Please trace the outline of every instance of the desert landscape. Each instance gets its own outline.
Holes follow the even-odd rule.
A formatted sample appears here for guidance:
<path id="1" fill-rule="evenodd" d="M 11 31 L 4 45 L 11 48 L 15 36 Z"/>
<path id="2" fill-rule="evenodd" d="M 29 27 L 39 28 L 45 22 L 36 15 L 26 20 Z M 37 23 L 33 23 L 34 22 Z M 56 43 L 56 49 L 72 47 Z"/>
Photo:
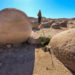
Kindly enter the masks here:
<path id="1" fill-rule="evenodd" d="M 23 12 L 17 9 L 13 8 L 8 8 L 1 11 L 0 12 L 0 75 L 75 75 L 75 18 L 69 19 L 64 18 L 54 19 L 42 17 L 42 20 L 40 24 L 38 24 L 38 19 L 36 18 L 31 17 L 27 17 L 27 15 Z M 49 39 L 48 43 L 45 43 L 47 42 L 43 40 L 41 41 L 39 38 L 40 36 L 42 40 L 43 38 L 43 37 Z"/>

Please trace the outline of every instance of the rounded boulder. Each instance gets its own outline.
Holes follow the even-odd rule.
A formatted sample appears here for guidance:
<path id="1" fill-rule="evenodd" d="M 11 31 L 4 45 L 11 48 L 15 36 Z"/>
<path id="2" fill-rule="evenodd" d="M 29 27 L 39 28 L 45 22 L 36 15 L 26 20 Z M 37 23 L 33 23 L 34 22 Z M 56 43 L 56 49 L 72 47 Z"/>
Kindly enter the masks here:
<path id="1" fill-rule="evenodd" d="M 75 28 L 73 29 L 67 30 L 60 33 L 59 33 L 52 38 L 50 43 L 51 47 L 51 49 L 57 58 L 66 66 L 70 69 L 74 71 L 75 71 Z"/>
<path id="2" fill-rule="evenodd" d="M 17 9 L 13 8 L 5 8 L 7 9 L 2 9 L 4 10 L 0 11 L 0 44 L 4 44 L 11 43 L 11 44 L 24 42 L 25 41 L 30 37 L 32 29 L 31 24 L 29 22 L 27 15 L 23 12 Z"/>

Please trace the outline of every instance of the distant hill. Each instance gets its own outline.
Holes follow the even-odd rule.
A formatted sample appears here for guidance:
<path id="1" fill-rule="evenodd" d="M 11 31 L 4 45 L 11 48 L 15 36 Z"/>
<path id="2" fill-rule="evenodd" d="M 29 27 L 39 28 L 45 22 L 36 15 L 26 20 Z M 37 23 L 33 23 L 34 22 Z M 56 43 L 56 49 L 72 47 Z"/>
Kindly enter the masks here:
<path id="1" fill-rule="evenodd" d="M 51 20 L 75 20 L 75 18 L 60 18 L 54 19 L 50 18 L 42 17 L 42 22 L 47 22 Z M 30 22 L 34 22 L 32 21 L 37 22 L 38 22 L 38 19 L 33 17 L 29 17 Z"/>

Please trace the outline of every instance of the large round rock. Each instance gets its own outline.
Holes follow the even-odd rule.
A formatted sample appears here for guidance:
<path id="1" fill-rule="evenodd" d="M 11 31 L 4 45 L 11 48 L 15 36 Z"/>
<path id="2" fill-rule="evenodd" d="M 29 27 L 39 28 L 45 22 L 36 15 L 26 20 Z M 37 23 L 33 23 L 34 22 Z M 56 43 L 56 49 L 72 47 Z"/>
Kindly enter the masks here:
<path id="1" fill-rule="evenodd" d="M 9 43 L 13 44 L 16 43 L 20 43 L 27 40 L 30 36 L 31 34 L 32 29 L 30 24 L 28 18 L 25 13 L 17 9 L 13 8 L 7 8 L 1 11 L 0 12 L 0 44 L 5 44 Z"/>
<path id="2" fill-rule="evenodd" d="M 64 65 L 68 67 L 70 69 L 74 71 L 75 71 L 75 29 L 72 29 L 65 31 L 58 34 L 53 37 L 50 44 L 51 46 L 51 48 L 58 59 L 63 63 L 64 63 Z"/>

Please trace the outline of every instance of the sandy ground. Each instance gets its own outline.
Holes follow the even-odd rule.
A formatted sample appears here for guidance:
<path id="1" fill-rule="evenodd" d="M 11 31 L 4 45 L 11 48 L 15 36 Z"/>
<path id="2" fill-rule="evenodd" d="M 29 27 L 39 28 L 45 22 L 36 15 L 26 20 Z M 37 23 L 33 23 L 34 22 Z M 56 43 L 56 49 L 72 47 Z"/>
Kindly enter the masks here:
<path id="1" fill-rule="evenodd" d="M 40 49 L 41 50 L 37 50 L 39 51 L 35 53 L 36 57 L 35 55 L 35 61 L 34 74 L 32 75 L 72 75 L 70 71 L 57 59 L 56 59 L 54 55 L 53 55 L 48 52 L 44 53 L 46 52 L 42 52 L 44 51 Z"/>
<path id="2" fill-rule="evenodd" d="M 5 48 L 7 47 L 3 48 L 5 47 L 0 48 L 0 75 L 75 75 L 71 73 L 64 65 L 65 64 L 62 64 L 51 52 L 51 54 L 48 52 L 44 52 L 42 48 L 37 48 L 37 46 L 28 44 L 25 44 L 17 46 L 10 48 Z M 52 30 L 48 29 L 43 29 L 45 32 L 46 33 L 45 36 L 49 36 L 50 35 L 52 36 L 61 31 L 64 31 L 62 30 L 56 30 L 50 29 Z M 35 31 L 33 31 L 32 36 L 36 38 L 40 36 L 42 34 L 42 30 L 38 31 L 33 32 Z M 54 33 L 51 32 L 55 31 L 54 32 Z"/>
<path id="3" fill-rule="evenodd" d="M 37 38 L 41 36 L 46 36 L 47 37 L 51 36 L 52 37 L 58 33 L 62 32 L 63 31 L 68 30 L 68 28 L 57 29 L 49 28 L 42 28 L 42 29 L 35 31 L 37 30 L 33 30 L 32 35 L 31 36 L 35 38 Z"/>

